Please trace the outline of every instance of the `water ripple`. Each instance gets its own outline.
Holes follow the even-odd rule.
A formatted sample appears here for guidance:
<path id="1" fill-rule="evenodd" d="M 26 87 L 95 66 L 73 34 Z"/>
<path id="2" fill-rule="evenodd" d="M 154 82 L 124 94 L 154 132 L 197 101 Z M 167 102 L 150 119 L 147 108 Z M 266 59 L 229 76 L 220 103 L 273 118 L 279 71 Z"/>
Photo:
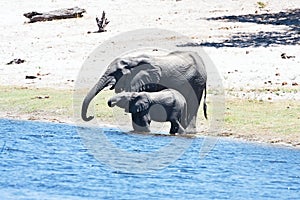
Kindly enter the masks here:
<path id="1" fill-rule="evenodd" d="M 0 120 L 0 142 L 1 146 L 0 161 L 0 189 L 1 199 L 146 199 L 254 199 L 297 199 L 300 195 L 300 151 L 289 149 L 245 143 L 240 143 L 228 140 L 221 140 L 207 156 L 201 159 L 199 153 L 203 138 L 194 139 L 192 144 L 183 155 L 163 169 L 141 174 L 127 173 L 117 169 L 113 169 L 104 163 L 98 162 L 82 144 L 81 140 L 76 131 L 76 127 L 66 125 L 7 120 Z M 112 143 L 125 151 L 132 152 L 142 155 L 148 152 L 153 152 L 170 142 L 170 138 L 165 136 L 152 136 L 123 133 L 113 129 L 104 129 L 107 136 Z M 109 149 L 102 147 L 103 151 L 109 151 Z"/>

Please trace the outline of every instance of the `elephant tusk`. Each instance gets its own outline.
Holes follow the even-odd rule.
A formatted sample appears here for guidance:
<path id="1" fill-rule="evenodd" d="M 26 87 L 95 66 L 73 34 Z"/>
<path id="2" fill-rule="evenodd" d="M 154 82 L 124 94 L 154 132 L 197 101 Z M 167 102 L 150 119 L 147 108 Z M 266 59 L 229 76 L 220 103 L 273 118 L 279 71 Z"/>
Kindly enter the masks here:
<path id="1" fill-rule="evenodd" d="M 110 86 L 110 90 L 113 90 L 115 87 L 116 83 L 116 79 L 115 78 L 111 78 L 110 83 L 109 81 L 108 86 Z"/>
<path id="2" fill-rule="evenodd" d="M 116 104 L 116 102 L 111 100 L 109 101 L 108 102 L 108 106 L 110 107 L 114 107 Z"/>

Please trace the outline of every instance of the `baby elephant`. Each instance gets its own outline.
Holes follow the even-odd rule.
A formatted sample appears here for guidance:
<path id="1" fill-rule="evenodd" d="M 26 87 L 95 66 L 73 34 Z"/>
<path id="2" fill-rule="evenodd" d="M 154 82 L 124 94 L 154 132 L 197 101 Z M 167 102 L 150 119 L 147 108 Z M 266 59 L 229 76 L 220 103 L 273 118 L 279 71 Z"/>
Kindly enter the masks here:
<path id="1" fill-rule="evenodd" d="M 187 126 L 187 107 L 185 98 L 178 91 L 171 89 L 165 89 L 158 92 L 125 92 L 119 93 L 114 96 L 108 100 L 108 105 L 111 107 L 117 106 L 125 109 L 125 112 L 131 113 L 132 120 L 132 124 L 134 131 L 143 132 L 150 132 L 150 126 L 151 120 L 162 122 L 168 121 L 172 123 L 171 124 L 170 134 L 180 133 L 184 133 Z"/>

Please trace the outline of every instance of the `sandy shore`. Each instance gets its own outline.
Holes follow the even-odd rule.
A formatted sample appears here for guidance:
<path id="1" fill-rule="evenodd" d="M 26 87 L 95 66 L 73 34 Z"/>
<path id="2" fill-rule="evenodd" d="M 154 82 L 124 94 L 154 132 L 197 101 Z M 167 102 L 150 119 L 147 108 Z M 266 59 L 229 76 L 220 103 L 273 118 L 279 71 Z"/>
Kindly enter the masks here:
<path id="1" fill-rule="evenodd" d="M 205 0 L 200 2 L 195 0 L 183 0 L 179 1 L 171 0 L 152 1 L 148 0 L 137 3 L 133 0 L 109 1 L 98 1 L 94 0 L 84 1 L 61 1 L 51 0 L 41 1 L 33 0 L 24 2 L 4 0 L 0 2 L 0 24 L 1 28 L 0 65 L 0 85 L 22 86 L 26 87 L 72 89 L 84 61 L 95 48 L 112 37 L 124 32 L 142 28 L 160 28 L 174 31 L 189 37 L 193 42 L 190 46 L 202 46 L 213 62 L 221 75 L 226 93 L 226 98 L 239 98 L 254 99 L 266 101 L 291 100 L 300 100 L 300 47 L 299 23 L 300 5 L 300 0 L 284 1 L 277 0 L 271 1 L 264 1 L 263 5 L 254 0 L 245 1 L 241 0 L 230 0 L 226 1 L 212 0 Z M 29 23 L 23 14 L 27 12 L 36 11 L 40 12 L 75 6 L 86 9 L 87 13 L 82 18 L 45 22 Z M 98 30 L 94 18 L 100 15 L 104 9 L 110 22 L 106 33 L 87 33 Z M 20 58 L 26 61 L 21 64 L 6 65 L 11 60 Z M 0 116 L 25 119 L 27 116 L 14 116 L 3 112 Z M 256 136 L 258 141 L 264 141 L 263 136 Z M 36 79 L 25 79 L 26 76 L 36 76 Z M 59 121 L 69 122 L 68 117 Z M 241 138 L 247 139 L 247 135 Z M 50 121 L 53 116 L 49 116 Z"/>

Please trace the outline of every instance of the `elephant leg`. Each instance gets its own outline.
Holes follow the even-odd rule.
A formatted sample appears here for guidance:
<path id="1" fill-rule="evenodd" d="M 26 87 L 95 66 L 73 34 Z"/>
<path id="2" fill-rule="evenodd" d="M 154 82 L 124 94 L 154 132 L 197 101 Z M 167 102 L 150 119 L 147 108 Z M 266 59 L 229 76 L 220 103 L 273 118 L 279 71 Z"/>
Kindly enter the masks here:
<path id="1" fill-rule="evenodd" d="M 203 93 L 203 89 L 199 90 L 201 91 L 196 91 L 199 92 L 195 95 L 197 95 L 197 97 L 193 94 L 191 94 L 191 98 L 186 99 L 187 103 L 187 116 L 188 114 L 187 121 L 187 125 L 186 132 L 191 133 L 195 133 L 197 132 L 196 125 L 197 116 L 200 104 L 201 98 Z"/>
<path id="2" fill-rule="evenodd" d="M 196 133 L 196 123 L 198 108 L 199 107 L 197 103 L 193 102 L 189 104 L 188 103 L 187 116 L 187 126 L 186 131 L 190 133 Z"/>
<path id="3" fill-rule="evenodd" d="M 138 125 L 134 122 L 132 122 L 132 124 L 134 131 L 139 132 L 150 132 L 150 126 L 149 125 L 145 126 L 142 126 Z"/>
<path id="4" fill-rule="evenodd" d="M 139 113 L 134 113 L 136 114 L 132 114 L 132 124 L 134 131 L 139 132 L 150 132 L 150 126 L 151 120 L 149 118 L 148 114 L 146 115 L 139 115 Z"/>
<path id="5" fill-rule="evenodd" d="M 174 134 L 178 133 L 181 134 L 185 133 L 185 130 L 182 126 L 178 120 L 172 120 L 171 123 L 170 134 Z"/>
<path id="6" fill-rule="evenodd" d="M 197 116 L 193 115 L 192 114 L 190 119 L 186 130 L 187 130 L 187 132 L 192 134 L 197 132 L 196 125 L 196 120 Z"/>

